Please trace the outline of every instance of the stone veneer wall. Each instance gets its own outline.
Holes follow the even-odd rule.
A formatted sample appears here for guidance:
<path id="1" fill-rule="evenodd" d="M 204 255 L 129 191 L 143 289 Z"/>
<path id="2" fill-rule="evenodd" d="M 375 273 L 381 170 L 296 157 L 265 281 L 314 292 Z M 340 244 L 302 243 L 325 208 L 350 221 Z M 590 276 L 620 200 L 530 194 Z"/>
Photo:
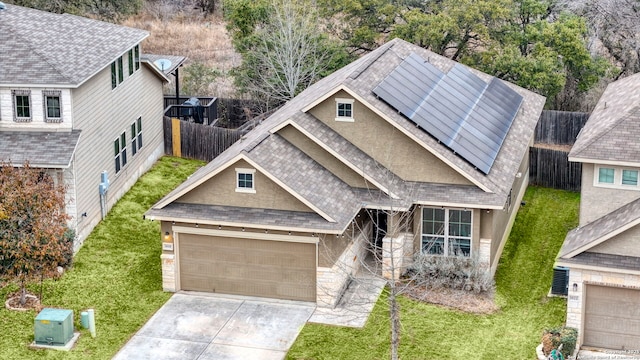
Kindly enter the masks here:
<path id="1" fill-rule="evenodd" d="M 414 234 L 407 232 L 401 232 L 396 238 L 388 237 L 383 238 L 382 261 L 382 273 L 384 278 L 389 279 L 393 278 L 398 279 L 408 266 L 410 266 L 413 260 Z"/>
<path id="2" fill-rule="evenodd" d="M 360 268 L 367 254 L 368 244 L 368 240 L 371 236 L 372 226 L 370 222 L 357 237 L 348 245 L 332 267 L 317 267 L 317 295 L 316 297 L 317 305 L 323 307 L 335 307 L 349 284 L 349 280 L 353 277 Z"/>
<path id="3" fill-rule="evenodd" d="M 162 281 L 163 291 L 170 292 L 176 292 L 177 289 L 176 284 L 175 254 L 161 254 L 162 270 Z"/>
<path id="4" fill-rule="evenodd" d="M 566 326 L 578 329 L 578 347 L 582 344 L 583 340 L 584 303 L 586 295 L 586 290 L 585 285 L 596 285 L 618 287 L 627 287 L 640 288 L 640 275 L 617 273 L 599 270 L 591 270 L 574 268 L 570 268 L 569 275 L 569 288 L 567 300 L 567 313 Z M 573 290 L 573 283 L 578 284 L 577 291 Z"/>

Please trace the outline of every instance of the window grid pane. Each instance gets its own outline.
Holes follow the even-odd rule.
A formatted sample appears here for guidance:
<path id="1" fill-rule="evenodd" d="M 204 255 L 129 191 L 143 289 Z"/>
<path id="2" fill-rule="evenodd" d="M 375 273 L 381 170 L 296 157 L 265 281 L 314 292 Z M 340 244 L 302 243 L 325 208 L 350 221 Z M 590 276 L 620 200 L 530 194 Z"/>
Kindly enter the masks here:
<path id="1" fill-rule="evenodd" d="M 472 210 L 466 210 L 428 208 L 424 207 L 422 211 L 422 252 L 426 254 L 444 255 L 451 256 L 470 256 L 471 252 L 472 216 Z"/>
<path id="2" fill-rule="evenodd" d="M 135 63 L 135 68 L 137 71 L 140 67 L 140 50 L 139 45 L 136 45 L 134 49 Z"/>
<path id="3" fill-rule="evenodd" d="M 252 189 L 253 187 L 253 174 L 247 173 L 238 173 L 238 187 L 241 188 Z"/>
<path id="4" fill-rule="evenodd" d="M 444 255 L 444 237 L 423 236 L 422 243 L 422 249 L 423 253 L 429 254 L 440 255 Z"/>
<path id="5" fill-rule="evenodd" d="M 124 167 L 127 163 L 126 144 L 126 133 L 123 132 L 120 137 L 121 151 L 121 159 L 122 167 Z"/>
<path id="6" fill-rule="evenodd" d="M 141 118 L 140 116 L 137 120 L 138 142 L 137 140 L 138 149 L 139 149 L 143 146 L 142 139 L 142 133 Z"/>
<path id="7" fill-rule="evenodd" d="M 132 75 L 134 71 L 134 62 L 133 49 L 128 51 L 128 61 L 129 75 Z"/>
<path id="8" fill-rule="evenodd" d="M 614 169 L 610 168 L 599 168 L 599 176 L 598 181 L 601 183 L 613 184 L 614 182 Z"/>
<path id="9" fill-rule="evenodd" d="M 131 123 L 131 136 L 132 156 L 135 156 L 137 152 L 137 144 L 136 129 L 136 125 L 135 121 L 132 125 Z"/>
<path id="10" fill-rule="evenodd" d="M 622 179 L 622 184 L 625 185 L 634 185 L 634 186 L 638 185 L 638 171 L 636 170 L 623 170 Z"/>
<path id="11" fill-rule="evenodd" d="M 46 96 L 47 116 L 49 118 L 60 118 L 61 116 L 60 102 L 60 98 L 56 96 Z"/>
<path id="12" fill-rule="evenodd" d="M 117 61 L 118 71 L 118 84 L 122 82 L 123 82 L 124 78 L 123 58 L 121 57 L 119 57 Z"/>
<path id="13" fill-rule="evenodd" d="M 115 166 L 115 170 L 117 174 L 120 170 L 120 152 L 119 139 L 116 139 L 114 142 L 114 152 Z"/>
<path id="14" fill-rule="evenodd" d="M 352 117 L 352 104 L 346 103 L 338 103 L 338 117 Z"/>
<path id="15" fill-rule="evenodd" d="M 116 64 L 115 62 L 111 64 L 111 81 L 112 89 L 115 89 L 117 86 L 117 77 Z"/>
<path id="16" fill-rule="evenodd" d="M 16 106 L 16 116 L 20 118 L 30 118 L 29 96 L 27 95 L 17 95 L 15 96 Z"/>

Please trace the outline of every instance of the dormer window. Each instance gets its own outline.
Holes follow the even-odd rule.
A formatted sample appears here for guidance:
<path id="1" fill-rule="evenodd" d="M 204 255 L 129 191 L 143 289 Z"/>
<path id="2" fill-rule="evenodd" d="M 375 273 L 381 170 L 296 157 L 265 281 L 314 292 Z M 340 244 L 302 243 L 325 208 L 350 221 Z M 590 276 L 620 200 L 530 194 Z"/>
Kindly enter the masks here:
<path id="1" fill-rule="evenodd" d="M 54 123 L 58 123 L 62 122 L 61 101 L 61 91 L 45 90 L 43 93 L 43 102 L 44 108 L 45 122 Z"/>
<path id="2" fill-rule="evenodd" d="M 353 108 L 354 100 L 350 99 L 336 98 L 336 116 L 335 121 L 341 121 L 352 122 L 354 121 L 353 114 Z"/>
<path id="3" fill-rule="evenodd" d="M 255 172 L 255 169 L 236 168 L 236 192 L 255 193 L 255 180 L 254 176 Z"/>
<path id="4" fill-rule="evenodd" d="M 30 90 L 13 90 L 12 93 L 13 100 L 14 120 L 16 122 L 30 122 L 32 119 L 30 97 Z"/>

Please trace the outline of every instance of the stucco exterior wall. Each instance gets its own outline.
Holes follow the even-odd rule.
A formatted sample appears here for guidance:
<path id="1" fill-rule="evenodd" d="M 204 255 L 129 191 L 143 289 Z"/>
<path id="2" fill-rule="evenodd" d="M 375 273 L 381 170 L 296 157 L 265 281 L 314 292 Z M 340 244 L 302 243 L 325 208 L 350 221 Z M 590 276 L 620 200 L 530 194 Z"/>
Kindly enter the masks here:
<path id="1" fill-rule="evenodd" d="M 613 238 L 609 239 L 604 242 L 589 249 L 589 252 L 612 254 L 624 256 L 631 256 L 640 257 L 640 247 L 637 245 L 640 244 L 640 226 L 636 226 L 619 234 Z"/>
<path id="2" fill-rule="evenodd" d="M 635 190 L 615 189 L 594 186 L 594 177 L 595 165 L 588 163 L 582 163 L 581 193 L 580 206 L 580 215 L 579 226 L 583 226 L 639 198 L 640 198 L 640 191 Z"/>
<path id="3" fill-rule="evenodd" d="M 418 181 L 440 183 L 462 184 L 469 185 L 470 181 L 465 178 L 442 161 L 380 117 L 359 102 L 353 101 L 354 122 L 336 121 L 336 98 L 351 98 L 345 91 L 339 91 L 335 96 L 330 97 L 309 111 L 314 116 L 373 158 L 380 162 L 383 166 L 407 181 Z"/>
<path id="4" fill-rule="evenodd" d="M 142 63 L 140 69 L 129 76 L 117 87 L 112 90 L 110 67 L 106 68 L 72 92 L 72 108 L 74 116 L 74 128 L 81 130 L 80 140 L 75 154 L 76 194 L 77 212 L 88 214 L 77 224 L 78 245 L 82 244 L 86 237 L 101 219 L 100 197 L 98 189 L 101 171 L 106 170 L 111 183 L 106 197 L 107 209 L 111 208 L 115 203 L 137 180 L 140 176 L 150 168 L 163 153 L 163 104 L 162 81 Z M 114 159 L 114 141 L 123 131 L 126 135 L 127 149 L 127 163 L 116 175 Z M 133 157 L 131 146 L 131 125 L 139 116 L 142 120 L 142 130 L 143 146 Z M 127 68 L 125 55 L 125 69 Z"/>
<path id="5" fill-rule="evenodd" d="M 236 169 L 255 169 L 250 164 L 243 160 L 240 160 L 175 201 L 179 203 L 204 204 L 232 206 L 238 206 L 254 208 L 285 210 L 308 212 L 313 211 L 303 203 L 277 184 L 256 169 L 254 176 L 254 181 L 255 193 L 236 192 L 236 185 L 237 180 Z"/>
<path id="6" fill-rule="evenodd" d="M 584 323 L 584 314 L 586 290 L 585 284 L 619 287 L 625 287 L 640 288 L 640 275 L 636 274 L 631 274 L 619 273 L 605 270 L 583 269 L 571 267 L 569 273 L 569 290 L 567 302 L 567 313 L 566 326 L 578 329 L 578 347 L 583 343 Z M 573 291 L 573 284 L 577 284 L 577 290 Z"/>
<path id="7" fill-rule="evenodd" d="M 351 187 L 371 189 L 378 189 L 373 185 L 366 182 L 363 176 L 357 173 L 314 142 L 310 140 L 303 134 L 292 126 L 288 126 L 278 131 L 278 134 L 295 146 Z"/>

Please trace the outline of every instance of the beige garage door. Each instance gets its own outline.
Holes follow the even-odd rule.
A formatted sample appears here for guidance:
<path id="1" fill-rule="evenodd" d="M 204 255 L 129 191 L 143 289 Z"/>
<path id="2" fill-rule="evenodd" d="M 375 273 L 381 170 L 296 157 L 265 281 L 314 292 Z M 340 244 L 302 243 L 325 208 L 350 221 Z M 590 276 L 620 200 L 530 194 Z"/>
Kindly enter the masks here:
<path id="1" fill-rule="evenodd" d="M 316 301 L 316 244 L 220 237 L 186 234 L 179 234 L 179 245 L 180 286 L 182 290 L 188 290 L 306 301 Z"/>
<path id="2" fill-rule="evenodd" d="M 586 289 L 584 344 L 586 346 L 623 350 L 640 350 L 640 291 L 633 289 L 588 285 Z"/>

